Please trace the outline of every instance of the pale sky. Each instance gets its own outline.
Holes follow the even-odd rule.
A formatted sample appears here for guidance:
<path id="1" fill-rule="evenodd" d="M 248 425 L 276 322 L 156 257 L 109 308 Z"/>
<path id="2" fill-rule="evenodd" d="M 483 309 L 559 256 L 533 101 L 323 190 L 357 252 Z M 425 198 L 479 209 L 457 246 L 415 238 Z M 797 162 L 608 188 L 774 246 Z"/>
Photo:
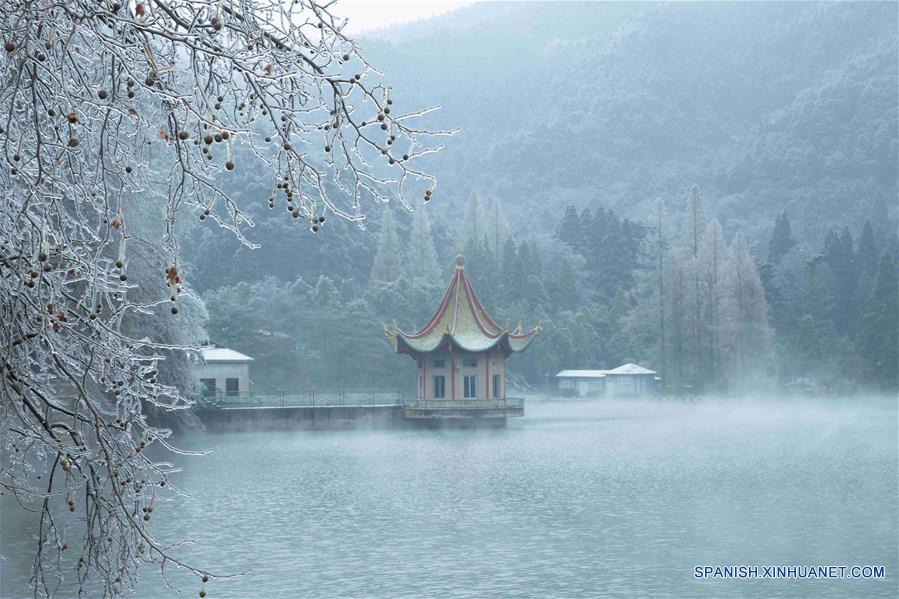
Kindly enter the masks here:
<path id="1" fill-rule="evenodd" d="M 430 0 L 338 0 L 332 9 L 332 13 L 350 19 L 345 32 L 351 35 L 357 35 L 362 32 L 410 22 L 420 19 L 424 19 L 439 15 L 474 3 L 474 0 L 462 1 Z"/>

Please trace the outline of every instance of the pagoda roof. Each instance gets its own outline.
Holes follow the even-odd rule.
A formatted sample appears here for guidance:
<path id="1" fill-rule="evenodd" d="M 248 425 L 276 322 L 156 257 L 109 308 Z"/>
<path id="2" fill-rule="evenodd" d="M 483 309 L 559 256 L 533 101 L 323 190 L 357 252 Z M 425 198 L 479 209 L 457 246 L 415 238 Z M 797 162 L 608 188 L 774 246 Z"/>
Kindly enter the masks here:
<path id="1" fill-rule="evenodd" d="M 403 331 L 395 323 L 391 329 L 384 325 L 384 333 L 397 352 L 410 354 L 446 351 L 452 347 L 463 351 L 480 352 L 496 349 L 502 350 L 506 355 L 526 349 L 542 328 L 538 325 L 525 333 L 520 323 L 511 331 L 508 325 L 502 327 L 492 320 L 479 301 L 465 272 L 463 258 L 459 256 L 454 274 L 440 304 L 432 317 L 422 329 L 414 332 Z"/>

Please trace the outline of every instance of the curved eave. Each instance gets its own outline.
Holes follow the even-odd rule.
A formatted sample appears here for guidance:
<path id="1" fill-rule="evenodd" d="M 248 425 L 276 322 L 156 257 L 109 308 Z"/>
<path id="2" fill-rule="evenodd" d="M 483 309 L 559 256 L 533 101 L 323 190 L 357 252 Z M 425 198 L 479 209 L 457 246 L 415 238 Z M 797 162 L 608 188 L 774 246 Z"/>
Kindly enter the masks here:
<path id="1" fill-rule="evenodd" d="M 521 352 L 527 349 L 540 332 L 541 328 L 539 325 L 527 333 L 518 335 L 514 334 L 509 334 L 507 343 L 510 345 L 510 352 Z"/>
<path id="2" fill-rule="evenodd" d="M 507 355 L 523 351 L 527 348 L 539 332 L 539 327 L 525 334 L 516 335 L 503 331 L 493 339 L 486 336 L 476 340 L 465 340 L 445 332 L 437 341 L 423 342 L 414 338 L 408 338 L 402 331 L 391 336 L 391 342 L 397 352 L 411 355 L 420 354 L 427 354 L 439 351 L 444 352 L 450 349 L 466 352 L 476 353 L 499 349 Z"/>

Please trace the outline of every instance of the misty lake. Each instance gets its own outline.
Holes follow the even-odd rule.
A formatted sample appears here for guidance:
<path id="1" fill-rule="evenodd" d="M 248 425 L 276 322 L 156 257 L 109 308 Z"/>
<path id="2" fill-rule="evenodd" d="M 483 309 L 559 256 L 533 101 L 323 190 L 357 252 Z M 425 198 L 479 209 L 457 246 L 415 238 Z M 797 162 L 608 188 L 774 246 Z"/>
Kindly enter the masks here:
<path id="1" fill-rule="evenodd" d="M 390 430 L 197 434 L 181 442 L 192 449 L 212 449 L 210 456 L 183 458 L 178 486 L 191 494 L 158 507 L 153 517 L 159 537 L 169 540 L 198 539 L 195 544 L 178 549 L 181 556 L 216 573 L 247 573 L 229 580 L 212 580 L 205 586 L 209 597 L 477 596 L 639 596 L 894 597 L 897 590 L 897 417 L 895 399 L 697 401 L 693 402 L 529 401 L 526 414 L 503 430 Z M 692 575 L 696 565 L 885 565 L 885 580 L 698 580 Z M 5 504 L 2 532 L 2 597 L 26 596 L 31 533 Z M 172 597 L 149 567 L 135 592 L 138 597 Z M 189 597 L 197 596 L 198 579 L 171 570 L 168 577 Z"/>

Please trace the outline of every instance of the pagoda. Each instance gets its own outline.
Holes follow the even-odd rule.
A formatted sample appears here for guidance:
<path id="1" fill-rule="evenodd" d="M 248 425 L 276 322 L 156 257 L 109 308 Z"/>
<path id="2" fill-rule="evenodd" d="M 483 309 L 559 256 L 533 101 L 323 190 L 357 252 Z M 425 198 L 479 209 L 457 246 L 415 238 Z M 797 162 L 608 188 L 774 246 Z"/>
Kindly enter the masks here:
<path id="1" fill-rule="evenodd" d="M 454 275 L 434 315 L 421 329 L 413 332 L 402 331 L 394 322 L 392 329 L 384 325 L 384 334 L 397 352 L 411 355 L 417 362 L 416 402 L 406 406 L 405 418 L 421 418 L 495 416 L 523 415 L 523 400 L 507 401 L 505 385 L 505 362 L 512 353 L 524 351 L 540 331 L 540 325 L 524 333 L 520 324 L 512 331 L 508 325 L 501 327 L 488 315 L 478 299 L 465 272 L 463 256 L 457 256 Z"/>

